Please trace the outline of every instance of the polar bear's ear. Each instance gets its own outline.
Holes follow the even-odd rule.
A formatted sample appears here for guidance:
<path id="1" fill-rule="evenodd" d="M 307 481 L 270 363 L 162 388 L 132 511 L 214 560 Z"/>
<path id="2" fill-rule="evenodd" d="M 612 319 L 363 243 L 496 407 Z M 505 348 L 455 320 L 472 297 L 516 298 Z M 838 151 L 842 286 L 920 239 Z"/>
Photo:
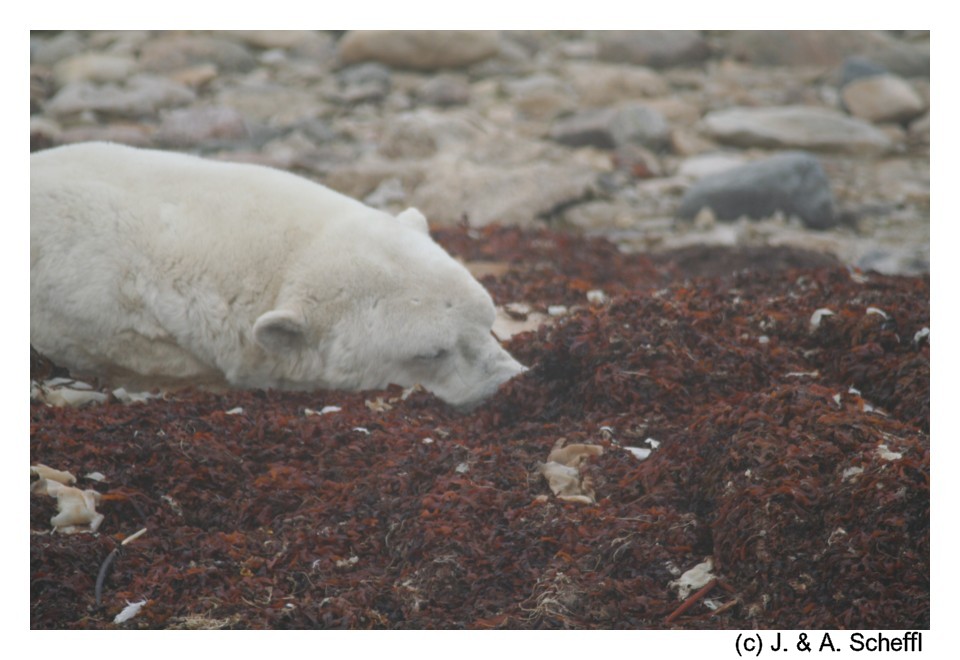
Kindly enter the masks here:
<path id="1" fill-rule="evenodd" d="M 303 343 L 305 338 L 305 322 L 301 314 L 292 310 L 278 309 L 266 312 L 257 319 L 253 327 L 253 337 L 257 344 L 269 352 L 282 352 L 300 347 Z"/>
<path id="2" fill-rule="evenodd" d="M 428 234 L 428 224 L 426 218 L 418 209 L 411 207 L 402 212 L 397 216 L 397 220 L 406 225 L 425 234 Z"/>

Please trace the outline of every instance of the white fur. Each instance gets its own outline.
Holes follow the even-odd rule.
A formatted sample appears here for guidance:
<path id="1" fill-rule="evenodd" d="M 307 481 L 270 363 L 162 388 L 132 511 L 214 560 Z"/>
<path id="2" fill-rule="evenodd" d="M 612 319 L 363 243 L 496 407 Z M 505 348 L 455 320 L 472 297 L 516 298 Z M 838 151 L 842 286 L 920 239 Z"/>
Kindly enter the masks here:
<path id="1" fill-rule="evenodd" d="M 42 353 L 79 374 L 97 374 L 131 384 L 212 384 L 225 381 L 239 387 L 363 389 L 419 383 L 453 405 L 471 405 L 492 394 L 498 385 L 524 369 L 493 338 L 494 305 L 480 284 L 428 236 L 425 218 L 413 208 L 395 218 L 305 179 L 266 167 L 218 162 L 175 153 L 145 150 L 104 143 L 89 143 L 51 149 L 31 155 L 31 344 Z"/>

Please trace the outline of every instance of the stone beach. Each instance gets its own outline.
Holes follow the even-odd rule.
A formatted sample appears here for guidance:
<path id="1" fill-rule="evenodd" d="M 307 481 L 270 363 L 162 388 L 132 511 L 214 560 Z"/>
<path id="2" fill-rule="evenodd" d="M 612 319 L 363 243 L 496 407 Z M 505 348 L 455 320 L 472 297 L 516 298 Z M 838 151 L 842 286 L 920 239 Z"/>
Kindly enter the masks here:
<path id="1" fill-rule="evenodd" d="M 925 32 L 314 32 L 310 31 L 126 32 L 35 32 L 31 34 L 31 149 L 88 140 L 104 140 L 197 153 L 219 159 L 260 163 L 291 170 L 390 212 L 417 205 L 434 226 L 493 223 L 566 229 L 613 238 L 624 251 L 658 252 L 695 245 L 755 248 L 786 246 L 830 254 L 852 267 L 911 275 L 929 271 L 929 34 Z M 706 187 L 712 191 L 700 208 L 690 210 Z M 785 161 L 801 169 L 784 173 Z"/>

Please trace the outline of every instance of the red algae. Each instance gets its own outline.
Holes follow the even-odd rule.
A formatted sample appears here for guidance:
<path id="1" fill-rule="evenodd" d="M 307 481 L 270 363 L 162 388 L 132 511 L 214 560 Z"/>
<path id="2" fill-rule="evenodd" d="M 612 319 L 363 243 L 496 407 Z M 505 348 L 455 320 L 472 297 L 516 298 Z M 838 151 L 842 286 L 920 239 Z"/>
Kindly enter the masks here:
<path id="1" fill-rule="evenodd" d="M 531 370 L 503 386 L 490 401 L 468 414 L 458 413 L 427 393 L 371 392 L 178 391 L 142 404 L 57 408 L 31 402 L 31 461 L 81 475 L 99 471 L 106 479 L 81 483 L 102 493 L 105 518 L 97 534 L 49 535 L 52 499 L 31 498 L 31 627 L 39 629 L 180 628 L 929 628 L 929 341 L 929 279 L 855 272 L 817 260 L 787 259 L 789 267 L 718 268 L 714 254 L 711 277 L 689 266 L 689 255 L 624 255 L 606 240 L 493 226 L 441 230 L 436 238 L 464 261 L 505 263 L 499 274 L 481 277 L 498 304 L 525 302 L 540 311 L 562 304 L 569 310 L 550 325 L 513 337 L 506 347 Z M 559 501 L 537 470 L 559 438 L 605 448 L 580 467 L 597 496 L 594 505 Z M 709 594 L 683 603 L 670 582 L 711 556 L 716 577 Z M 98 608 L 94 589 L 100 567 L 125 538 L 146 526 L 147 533 L 115 553 Z M 120 625 L 112 621 L 128 602 L 147 601 L 136 617 Z M 32 353 L 33 377 L 48 377 L 57 368 Z M 823 308 L 833 311 L 812 329 L 811 314 Z M 642 462 L 627 446 L 653 449 Z M 587 291 L 603 290 L 603 302 L 589 302 Z M 308 415 L 328 405 L 340 410 Z"/>

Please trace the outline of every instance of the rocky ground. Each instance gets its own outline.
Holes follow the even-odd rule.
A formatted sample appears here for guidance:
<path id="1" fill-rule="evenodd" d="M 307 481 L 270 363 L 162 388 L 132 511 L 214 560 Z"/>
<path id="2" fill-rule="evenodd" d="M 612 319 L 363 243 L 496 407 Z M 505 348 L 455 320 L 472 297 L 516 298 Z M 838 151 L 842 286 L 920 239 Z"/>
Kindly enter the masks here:
<path id="1" fill-rule="evenodd" d="M 791 246 L 834 255 L 845 263 L 889 273 L 921 273 L 929 267 L 929 33 L 917 32 L 607 32 L 330 33 L 294 32 L 35 32 L 31 37 L 31 148 L 95 139 L 196 152 L 218 158 L 266 163 L 299 172 L 378 207 L 396 210 L 411 205 L 421 208 L 434 226 L 461 222 L 551 226 L 604 234 L 628 250 L 655 251 L 695 245 Z"/>
<path id="2" fill-rule="evenodd" d="M 31 148 L 100 138 L 281 166 L 392 211 L 414 204 L 427 213 L 439 243 L 469 264 L 498 304 L 509 351 L 531 368 L 470 414 L 456 413 L 425 392 L 176 392 L 138 402 L 95 381 L 92 405 L 55 407 L 45 384 L 63 370 L 32 354 L 31 462 L 71 472 L 84 495 L 102 517 L 96 533 L 50 533 L 63 517 L 59 486 L 31 482 L 31 628 L 928 628 L 930 624 L 929 54 L 927 33 L 479 33 L 461 34 L 93 32 L 31 35 Z"/>

